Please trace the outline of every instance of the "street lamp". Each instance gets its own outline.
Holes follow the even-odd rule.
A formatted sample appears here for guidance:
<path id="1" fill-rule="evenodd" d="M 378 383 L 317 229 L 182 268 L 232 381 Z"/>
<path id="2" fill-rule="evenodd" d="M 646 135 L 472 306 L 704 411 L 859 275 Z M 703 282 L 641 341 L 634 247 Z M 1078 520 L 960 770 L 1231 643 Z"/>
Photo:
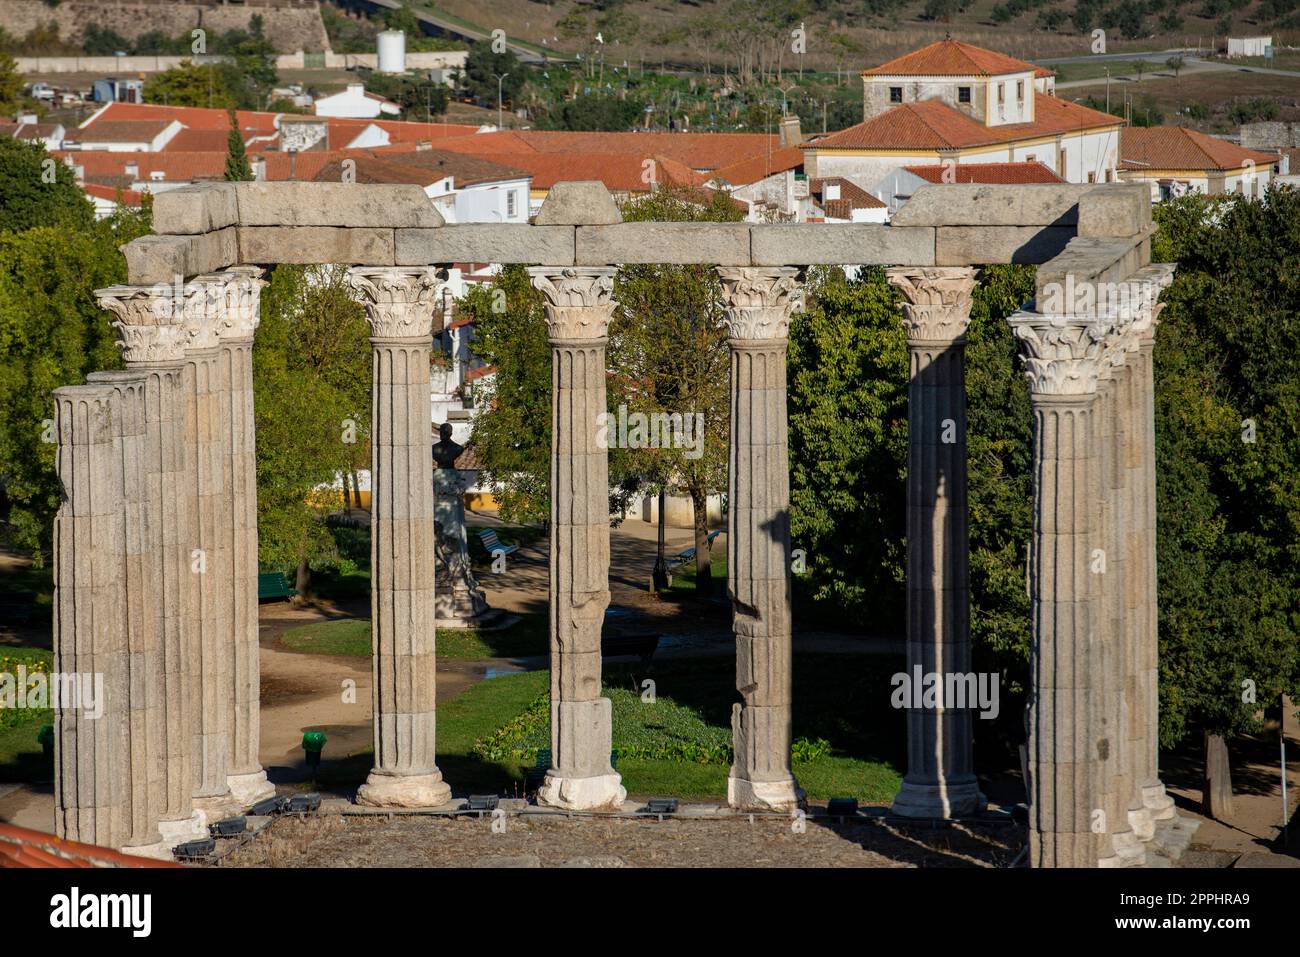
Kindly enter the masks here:
<path id="1" fill-rule="evenodd" d="M 498 80 L 498 130 L 502 129 L 502 86 L 504 79 L 510 75 L 507 73 L 499 75 L 493 74 Z"/>

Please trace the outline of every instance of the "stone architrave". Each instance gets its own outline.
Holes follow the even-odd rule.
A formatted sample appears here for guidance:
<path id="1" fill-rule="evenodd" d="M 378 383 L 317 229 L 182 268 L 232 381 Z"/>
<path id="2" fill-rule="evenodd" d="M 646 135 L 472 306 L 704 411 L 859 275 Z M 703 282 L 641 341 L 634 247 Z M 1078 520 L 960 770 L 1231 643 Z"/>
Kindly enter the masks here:
<path id="1" fill-rule="evenodd" d="M 1094 727 L 1094 700 L 1100 692 L 1095 651 L 1098 581 L 1091 568 L 1098 538 L 1097 491 L 1100 482 L 1093 423 L 1098 383 L 1107 348 L 1115 343 L 1114 321 L 1105 317 L 1043 314 L 1020 310 L 1008 320 L 1023 349 L 1034 417 L 1034 526 L 1030 549 L 1029 588 L 1031 604 L 1031 680 L 1034 691 L 1029 710 L 1028 746 L 1030 773 L 1030 865 L 1037 867 L 1094 867 L 1100 859 L 1106 823 L 1097 816 L 1103 814 L 1099 749 Z"/>
<path id="2" fill-rule="evenodd" d="M 491 617 L 492 611 L 472 572 L 465 521 L 464 494 L 473 483 L 473 473 L 455 468 L 438 468 L 434 470 L 435 499 L 436 583 L 435 602 L 437 627 L 466 628 L 479 624 Z"/>
<path id="3" fill-rule="evenodd" d="M 739 809 L 793 811 L 804 798 L 791 770 L 791 598 L 786 360 L 790 314 L 803 306 L 799 270 L 781 267 L 719 267 L 731 360 L 731 400 L 728 535 L 728 575 L 737 653 L 737 687 L 743 700 L 732 707 L 734 761 L 728 778 L 728 804 Z"/>
<path id="4" fill-rule="evenodd" d="M 543 293 L 552 359 L 552 421 L 550 562 L 551 742 L 552 764 L 538 793 L 538 802 L 555 807 L 584 810 L 620 808 L 627 794 L 611 764 L 612 716 L 610 700 L 601 696 L 601 632 L 610 597 L 608 585 L 609 552 L 608 451 L 598 442 L 598 416 L 606 411 L 606 348 L 608 323 L 616 305 L 612 297 L 614 269 L 607 267 L 536 267 L 529 270 L 533 286 Z"/>
<path id="5" fill-rule="evenodd" d="M 908 549 L 907 675 L 915 682 L 917 675 L 939 675 L 941 687 L 968 687 L 960 682 L 946 683 L 947 676 L 970 674 L 966 408 L 964 350 L 976 269 L 955 268 L 896 268 L 885 271 L 888 281 L 900 291 L 910 359 L 907 533 Z M 975 814 L 986 805 L 974 772 L 972 702 L 941 701 L 936 708 L 908 708 L 908 770 L 892 811 L 906 817 L 949 818 Z"/>
<path id="6" fill-rule="evenodd" d="M 132 815 L 127 793 L 131 771 L 129 696 L 129 657 L 124 588 L 126 545 L 121 511 L 124 497 L 120 442 L 115 435 L 114 386 L 104 382 L 54 389 L 58 448 L 56 466 L 64 497 L 54 521 L 54 602 L 53 643 L 55 672 L 101 683 L 96 690 L 100 714 L 94 714 L 81 700 L 61 701 L 55 711 L 55 828 L 59 838 L 110 847 L 123 847 L 132 837 Z"/>
<path id="7" fill-rule="evenodd" d="M 222 404 L 221 331 L 225 318 L 227 276 L 212 274 L 195 278 L 184 287 L 184 314 L 190 342 L 186 351 L 186 380 L 189 402 L 186 426 L 187 446 L 193 454 L 187 469 L 192 509 L 190 567 L 196 622 L 193 651 L 195 698 L 199 704 L 194 749 L 194 806 L 209 824 L 242 813 L 243 807 L 231 791 L 228 780 L 231 752 L 230 702 L 235 651 L 232 595 L 230 510 L 224 437 L 229 428 Z"/>
<path id="8" fill-rule="evenodd" d="M 372 585 L 374 766 L 357 795 L 358 804 L 388 807 L 430 807 L 448 804 L 451 794 L 436 763 L 436 673 L 434 497 L 431 454 L 430 354 L 434 316 L 448 273 L 432 267 L 355 267 L 348 271 L 348 280 L 372 327 Z"/>
<path id="9" fill-rule="evenodd" d="M 237 267 L 220 274 L 226 281 L 219 335 L 219 399 L 221 407 L 221 454 L 227 491 L 226 507 L 221 514 L 231 587 L 227 596 L 231 629 L 230 693 L 225 704 L 230 735 L 230 754 L 226 780 L 235 800 L 246 808 L 276 793 L 260 763 L 260 648 L 258 626 L 258 555 L 256 466 L 252 358 L 253 339 L 258 324 L 261 290 L 266 284 L 258 267 Z"/>
<path id="10" fill-rule="evenodd" d="M 168 847 L 207 835 L 201 814 L 193 809 L 192 747 L 198 715 L 191 676 L 190 643 L 196 622 L 189 604 L 191 580 L 189 549 L 191 516 L 188 497 L 177 492 L 187 488 L 187 475 L 185 351 L 188 340 L 182 309 L 176 308 L 169 287 L 116 286 L 95 291 L 101 307 L 112 313 L 127 369 L 142 376 L 145 381 L 143 462 L 147 541 L 145 546 L 144 607 L 153 617 L 158 640 L 163 695 L 161 705 L 161 750 L 155 750 L 159 804 L 153 810 L 163 844 Z"/>

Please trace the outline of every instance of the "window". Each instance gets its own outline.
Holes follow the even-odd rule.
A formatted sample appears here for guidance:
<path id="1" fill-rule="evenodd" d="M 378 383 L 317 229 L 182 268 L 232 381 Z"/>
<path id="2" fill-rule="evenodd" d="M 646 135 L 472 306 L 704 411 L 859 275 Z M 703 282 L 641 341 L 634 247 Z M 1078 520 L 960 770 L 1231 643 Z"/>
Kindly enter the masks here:
<path id="1" fill-rule="evenodd" d="M 1096 179 L 1096 173 L 1090 171 L 1087 175 L 1087 182 L 1090 184 L 1095 183 Z"/>
<path id="2" fill-rule="evenodd" d="M 958 88 L 958 97 L 959 103 L 968 104 L 971 102 L 971 88 L 968 86 L 963 86 Z"/>
<path id="3" fill-rule="evenodd" d="M 997 84 L 998 96 L 998 102 L 999 106 L 1004 105 L 1005 103 L 1006 84 Z"/>
<path id="4" fill-rule="evenodd" d="M 1025 157 L 1025 162 L 1031 163 L 1036 161 L 1036 154 L 1027 154 Z"/>
<path id="5" fill-rule="evenodd" d="M 890 102 L 897 103 L 901 103 L 903 100 L 903 91 L 902 87 L 890 87 Z"/>
<path id="6" fill-rule="evenodd" d="M 515 190 L 508 190 L 506 196 L 506 219 L 514 218 L 517 213 L 517 195 Z"/>
<path id="7" fill-rule="evenodd" d="M 1017 100 L 1023 103 L 1024 97 L 1024 81 L 1017 81 Z"/>

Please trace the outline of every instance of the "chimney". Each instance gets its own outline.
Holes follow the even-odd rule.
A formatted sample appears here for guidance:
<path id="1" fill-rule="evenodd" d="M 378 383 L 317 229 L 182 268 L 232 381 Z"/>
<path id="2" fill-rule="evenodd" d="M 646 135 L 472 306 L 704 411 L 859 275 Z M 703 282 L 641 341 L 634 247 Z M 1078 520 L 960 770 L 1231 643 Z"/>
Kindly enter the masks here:
<path id="1" fill-rule="evenodd" d="M 138 163 L 132 162 L 124 165 L 124 175 L 128 176 L 135 180 L 139 180 L 139 168 Z"/>
<path id="2" fill-rule="evenodd" d="M 840 184 L 827 182 L 823 186 L 823 201 L 826 202 L 838 200 L 841 198 Z"/>
<path id="3" fill-rule="evenodd" d="M 251 159 L 250 165 L 255 181 L 261 182 L 266 180 L 266 159 L 261 157 Z"/>
<path id="4" fill-rule="evenodd" d="M 431 151 L 433 147 L 431 140 L 419 140 L 416 144 L 416 152 L 427 151 Z"/>
<path id="5" fill-rule="evenodd" d="M 779 129 L 781 147 L 788 147 L 796 145 L 802 141 L 800 118 L 795 114 L 788 114 L 781 118 Z"/>

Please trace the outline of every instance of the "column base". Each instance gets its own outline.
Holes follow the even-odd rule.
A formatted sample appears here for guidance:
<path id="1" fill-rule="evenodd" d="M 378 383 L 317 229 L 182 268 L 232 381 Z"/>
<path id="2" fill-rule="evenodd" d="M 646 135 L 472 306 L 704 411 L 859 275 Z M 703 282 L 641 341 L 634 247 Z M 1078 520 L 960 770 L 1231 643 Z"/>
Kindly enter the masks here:
<path id="1" fill-rule="evenodd" d="M 1133 830 L 1110 834 L 1112 853 L 1099 859 L 1098 866 L 1105 868 L 1145 867 L 1147 859 L 1146 847 Z"/>
<path id="2" fill-rule="evenodd" d="M 228 776 L 227 783 L 234 798 L 246 809 L 260 801 L 275 795 L 275 786 L 269 782 L 264 768 L 251 773 Z"/>
<path id="3" fill-rule="evenodd" d="M 208 836 L 208 832 L 201 812 L 195 810 L 190 817 L 178 820 L 160 821 L 158 826 L 162 841 L 169 849 L 186 842 L 200 839 Z"/>
<path id="4" fill-rule="evenodd" d="M 204 797 L 194 797 L 193 802 L 193 807 L 200 816 L 205 827 L 210 824 L 242 815 L 244 811 L 243 806 L 230 791 L 220 795 Z"/>
<path id="5" fill-rule="evenodd" d="M 1137 808 L 1130 808 L 1127 812 L 1127 816 L 1130 827 L 1139 840 L 1144 842 L 1152 840 L 1155 830 L 1155 822 L 1148 807 L 1142 806 Z"/>
<path id="6" fill-rule="evenodd" d="M 987 798 L 980 792 L 977 779 L 973 777 L 944 784 L 925 784 L 905 779 L 890 812 L 901 817 L 932 819 L 947 819 L 976 815 L 987 806 Z"/>
<path id="7" fill-rule="evenodd" d="M 1149 811 L 1153 821 L 1165 821 L 1174 819 L 1176 814 L 1174 802 L 1168 795 L 1163 782 L 1158 781 L 1154 784 L 1145 786 L 1141 788 L 1143 804 Z"/>
<path id="8" fill-rule="evenodd" d="M 164 841 L 160 841 L 152 844 L 133 846 L 125 846 L 118 849 L 120 853 L 132 856 L 163 861 L 174 861 L 172 850 L 173 846 Z"/>
<path id="9" fill-rule="evenodd" d="M 727 801 L 729 806 L 739 810 L 789 812 L 803 805 L 805 796 L 794 777 L 773 781 L 753 781 L 733 775 L 729 775 Z"/>
<path id="10" fill-rule="evenodd" d="M 605 774 L 586 777 L 564 777 L 552 769 L 548 771 L 537 795 L 538 803 L 546 806 L 571 810 L 619 810 L 626 798 L 626 791 L 621 785 L 621 776 L 616 773 Z"/>
<path id="11" fill-rule="evenodd" d="M 450 787 L 444 782 L 440 771 L 418 775 L 397 775 L 373 769 L 364 784 L 357 791 L 356 802 L 365 806 L 407 808 L 438 807 L 450 803 L 451 797 Z"/>

